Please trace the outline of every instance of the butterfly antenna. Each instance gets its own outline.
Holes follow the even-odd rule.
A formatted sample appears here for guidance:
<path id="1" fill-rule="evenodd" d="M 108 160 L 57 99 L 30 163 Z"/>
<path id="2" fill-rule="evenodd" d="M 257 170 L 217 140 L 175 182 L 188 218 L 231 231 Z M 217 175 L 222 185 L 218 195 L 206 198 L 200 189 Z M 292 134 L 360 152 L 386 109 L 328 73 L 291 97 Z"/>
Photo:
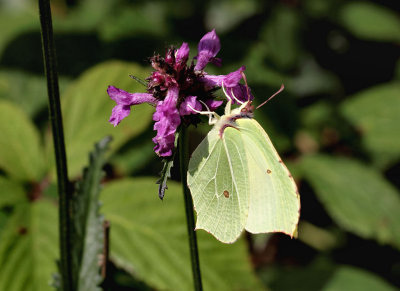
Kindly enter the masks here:
<path id="1" fill-rule="evenodd" d="M 263 106 L 264 105 L 278 94 L 284 90 L 284 85 L 282 84 L 279 90 L 276 92 L 270 97 L 268 99 L 258 106 L 255 108 L 257 109 Z"/>
<path id="2" fill-rule="evenodd" d="M 135 76 L 131 75 L 128 76 L 130 77 L 139 83 L 146 87 L 147 87 L 147 83 L 141 79 Z"/>
<path id="3" fill-rule="evenodd" d="M 250 96 L 249 89 L 246 76 L 245 76 L 244 72 L 241 72 L 241 74 L 244 80 L 247 93 L 248 100 L 246 101 L 250 101 Z"/>
<path id="4" fill-rule="evenodd" d="M 242 105 L 243 104 L 245 103 L 243 102 L 236 97 L 233 92 L 233 89 L 231 89 L 231 93 L 233 98 L 237 103 Z"/>
<path id="5" fill-rule="evenodd" d="M 234 95 L 233 90 L 233 89 L 231 89 L 231 93 L 233 98 L 237 103 L 241 104 L 245 103 L 241 101 Z M 229 100 L 231 100 L 230 96 L 228 95 L 224 86 L 224 85 L 222 81 L 221 87 L 224 93 L 228 99 Z"/>

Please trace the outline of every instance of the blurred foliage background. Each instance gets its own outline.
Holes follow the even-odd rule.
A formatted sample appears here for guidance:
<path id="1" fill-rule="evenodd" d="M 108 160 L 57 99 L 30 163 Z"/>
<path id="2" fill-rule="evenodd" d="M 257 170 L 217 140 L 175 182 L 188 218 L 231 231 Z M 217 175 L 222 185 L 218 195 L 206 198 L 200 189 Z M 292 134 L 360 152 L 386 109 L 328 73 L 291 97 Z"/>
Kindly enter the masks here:
<path id="1" fill-rule="evenodd" d="M 224 75 L 242 65 L 246 66 L 247 78 L 258 105 L 285 83 L 286 90 L 256 113 L 256 118 L 268 133 L 298 183 L 302 205 L 298 239 L 291 239 L 283 234 L 244 236 L 234 245 L 222 245 L 204 231 L 199 233 L 200 255 L 205 290 L 396 290 L 400 285 L 400 66 L 399 60 L 400 28 L 399 7 L 395 1 L 293 0 L 271 1 L 252 0 L 216 1 L 136 1 L 56 0 L 52 4 L 70 179 L 79 179 L 93 145 L 106 135 L 113 135 L 101 196 L 103 214 L 111 223 L 111 267 L 107 284 L 110 290 L 188 290 L 192 287 L 182 196 L 179 183 L 171 181 L 163 203 L 158 198 L 156 181 L 162 165 L 152 150 L 152 106 L 142 105 L 133 108 L 133 114 L 114 129 L 107 121 L 114 103 L 106 94 L 107 85 L 113 85 L 131 92 L 144 92 L 144 87 L 128 77 L 130 73 L 143 79 L 150 73 L 148 58 L 155 52 L 163 54 L 168 45 L 180 46 L 183 40 L 189 42 L 192 56 L 196 56 L 198 40 L 208 31 L 215 28 L 221 40 L 222 68 L 207 66 L 207 72 Z M 46 83 L 44 78 L 37 2 L 30 0 L 2 0 L 0 7 L 0 290 L 51 290 L 49 283 L 56 268 L 58 253 L 57 209 L 54 163 L 47 113 Z M 206 125 L 192 131 L 193 150 L 210 127 Z M 178 169 L 173 169 L 172 178 L 179 181 Z"/>

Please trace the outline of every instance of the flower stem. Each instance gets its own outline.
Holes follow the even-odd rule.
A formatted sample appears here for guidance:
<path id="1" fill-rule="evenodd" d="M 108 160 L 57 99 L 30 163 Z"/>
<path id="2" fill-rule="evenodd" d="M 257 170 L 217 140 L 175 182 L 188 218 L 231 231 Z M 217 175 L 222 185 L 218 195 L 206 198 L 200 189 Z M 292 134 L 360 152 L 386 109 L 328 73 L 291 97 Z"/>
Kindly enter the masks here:
<path id="1" fill-rule="evenodd" d="M 53 139 L 55 152 L 55 157 L 57 173 L 57 179 L 59 199 L 59 224 L 60 246 L 61 257 L 60 260 L 60 268 L 62 283 L 62 291 L 74 290 L 73 281 L 73 275 L 71 237 L 71 219 L 70 204 L 71 196 L 70 185 L 68 179 L 67 163 L 66 158 L 61 110 L 59 93 L 58 78 L 55 49 L 53 37 L 52 20 L 49 0 L 39 0 L 39 10 L 41 26 L 42 43 L 45 72 L 47 79 L 47 85 L 49 101 L 49 116 L 52 126 Z"/>
<path id="2" fill-rule="evenodd" d="M 187 220 L 187 227 L 189 242 L 189 246 L 191 258 L 191 263 L 195 290 L 198 291 L 202 290 L 202 284 L 200 268 L 198 251 L 197 240 L 195 229 L 193 207 L 192 197 L 191 196 L 190 191 L 187 185 L 187 175 L 188 157 L 189 159 L 188 150 L 188 144 L 187 131 L 186 127 L 182 125 L 179 138 L 179 155 L 181 176 L 183 188 L 184 199 L 186 216 Z"/>

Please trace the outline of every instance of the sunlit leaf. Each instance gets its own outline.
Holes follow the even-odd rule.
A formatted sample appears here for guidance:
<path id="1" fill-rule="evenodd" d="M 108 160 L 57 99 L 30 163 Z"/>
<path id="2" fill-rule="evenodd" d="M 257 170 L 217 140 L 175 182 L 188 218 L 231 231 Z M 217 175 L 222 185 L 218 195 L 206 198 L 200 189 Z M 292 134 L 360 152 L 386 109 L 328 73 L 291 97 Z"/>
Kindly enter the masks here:
<path id="1" fill-rule="evenodd" d="M 7 101 L 0 100 L 0 131 L 1 135 L 0 142 L 0 168 L 13 178 L 20 180 L 36 181 L 43 177 L 45 171 L 44 156 L 41 148 L 41 144 L 39 134 L 37 130 L 23 111 L 15 105 Z"/>
<path id="2" fill-rule="evenodd" d="M 64 121 L 65 138 L 67 150 L 69 173 L 71 177 L 76 176 L 84 165 L 88 153 L 97 141 L 108 135 L 113 136 L 113 142 L 109 153 L 115 152 L 119 148 L 127 141 L 142 132 L 148 127 L 152 117 L 153 108 L 147 104 L 133 106 L 130 116 L 124 119 L 117 127 L 113 127 L 108 121 L 115 102 L 108 96 L 106 91 L 109 84 L 130 92 L 145 92 L 145 87 L 129 77 L 130 73 L 144 80 L 147 76 L 148 71 L 135 64 L 116 61 L 110 61 L 96 66 L 83 73 L 83 75 L 67 89 L 62 99 L 62 105 Z"/>
<path id="3" fill-rule="evenodd" d="M 300 161 L 302 170 L 306 179 L 312 186 L 317 196 L 336 223 L 346 230 L 368 239 L 374 239 L 382 243 L 390 244 L 400 249 L 400 196 L 397 190 L 377 172 L 372 168 L 353 160 L 336 157 L 336 158 L 323 155 L 306 156 Z"/>
<path id="4" fill-rule="evenodd" d="M 400 18 L 395 12 L 388 9 L 388 8 L 365 1 L 359 1 L 357 2 L 349 2 L 344 5 L 339 12 L 339 17 L 340 23 L 356 36 L 363 39 L 379 41 L 393 41 L 400 42 Z"/>
<path id="5" fill-rule="evenodd" d="M 361 134 L 361 141 L 367 150 L 371 153 L 376 165 L 381 166 L 385 166 L 400 158 L 400 83 L 395 82 L 377 86 L 366 90 L 348 98 L 340 107 L 342 112 L 350 121 Z"/>
<path id="6" fill-rule="evenodd" d="M 102 211 L 111 223 L 111 256 L 116 263 L 138 278 L 157 289 L 166 290 L 192 290 L 193 286 L 185 221 L 183 197 L 179 184 L 170 181 L 168 185 L 168 196 L 161 202 L 157 195 L 156 178 L 142 178 L 121 180 L 106 185 L 101 195 L 101 200 L 103 204 Z M 260 290 L 260 285 L 253 275 L 246 252 L 246 247 L 242 239 L 231 245 L 223 245 L 202 230 L 197 232 L 199 242 L 201 270 L 205 290 Z"/>
<path id="7" fill-rule="evenodd" d="M 375 291 L 392 291 L 399 290 L 392 286 L 383 280 L 383 279 L 376 275 L 367 271 L 357 268 L 349 266 L 340 266 L 334 273 L 331 278 L 327 283 L 322 290 L 325 291 L 335 291 L 352 290 Z"/>
<path id="8" fill-rule="evenodd" d="M 39 200 L 32 203 L 19 205 L 5 226 L 0 241 L 0 290 L 15 291 L 39 291 L 54 290 L 50 285 L 51 276 L 56 270 L 56 259 L 58 255 L 57 210 L 56 205 L 46 200 Z"/>
<path id="9" fill-rule="evenodd" d="M 47 111 L 47 99 L 48 101 L 47 93 L 46 80 L 44 76 L 37 76 L 20 71 L 6 70 L 0 70 L 0 99 L 6 99 L 15 103 L 30 116 L 34 116 L 42 110 Z M 60 89 L 63 89 L 68 81 L 64 78 L 60 78 Z"/>

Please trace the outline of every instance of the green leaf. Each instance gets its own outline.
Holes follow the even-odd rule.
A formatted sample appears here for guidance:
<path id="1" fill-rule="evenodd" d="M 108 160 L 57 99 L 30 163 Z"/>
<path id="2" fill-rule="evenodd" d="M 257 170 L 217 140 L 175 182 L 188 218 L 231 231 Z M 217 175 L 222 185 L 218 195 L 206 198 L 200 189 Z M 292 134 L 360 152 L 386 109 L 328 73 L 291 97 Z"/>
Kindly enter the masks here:
<path id="1" fill-rule="evenodd" d="M 110 139 L 108 136 L 95 145 L 95 149 L 90 155 L 90 162 L 88 168 L 84 169 L 83 180 L 77 183 L 77 189 L 74 194 L 72 203 L 73 207 L 73 216 L 74 220 L 73 229 L 73 264 L 74 262 L 73 286 L 77 286 L 79 290 L 101 290 L 98 286 L 102 279 L 99 273 L 99 268 L 98 259 L 103 247 L 103 231 L 102 226 L 103 218 L 98 214 L 99 204 L 100 183 L 103 176 L 102 168 L 105 162 L 104 156 Z"/>
<path id="2" fill-rule="evenodd" d="M 171 168 L 173 167 L 174 163 L 174 154 L 172 157 L 166 158 L 162 160 L 163 166 L 160 176 L 156 183 L 159 184 L 158 195 L 161 200 L 164 198 L 165 192 L 167 188 L 168 190 L 167 182 L 168 180 L 171 176 Z"/>
<path id="3" fill-rule="evenodd" d="M 336 157 L 335 158 L 323 155 L 305 156 L 300 162 L 301 168 L 306 179 L 312 186 L 317 196 L 336 223 L 346 230 L 368 239 L 374 239 L 382 243 L 389 244 L 400 248 L 400 198 L 398 191 L 377 172 L 372 168 L 353 160 Z"/>
<path id="4" fill-rule="evenodd" d="M 299 66 L 298 73 L 291 79 L 284 83 L 287 90 L 296 96 L 300 96 L 300 97 L 317 95 L 322 94 L 327 94 L 331 95 L 337 93 L 341 85 L 337 77 L 332 73 L 320 67 L 314 59 L 310 57 L 303 57 L 301 62 Z"/>
<path id="5" fill-rule="evenodd" d="M 35 29 L 39 29 L 39 23 L 37 19 L 37 7 L 34 5 L 26 5 L 26 3 L 21 5 L 9 5 L 9 8 L 5 7 L 4 3 L 1 3 L 2 6 L 0 12 L 0 26 L 2 29 L 0 35 L 0 55 L 2 54 L 8 43 L 19 35 L 25 32 L 34 30 Z"/>
<path id="6" fill-rule="evenodd" d="M 131 146 L 124 146 L 125 150 L 121 150 L 110 159 L 110 162 L 113 166 L 115 172 L 124 176 L 129 176 L 138 173 L 145 168 L 155 160 L 158 159 L 153 150 L 154 144 L 151 139 L 151 136 L 147 139 L 142 139 Z"/>
<path id="7" fill-rule="evenodd" d="M 167 10 L 168 4 L 163 2 L 145 2 L 124 4 L 111 1 L 106 1 L 86 0 L 77 2 L 73 9 L 69 9 L 67 14 L 58 17 L 54 17 L 54 30 L 58 32 L 87 32 L 96 33 L 103 41 L 114 41 L 123 38 L 128 38 L 134 35 L 140 35 L 164 37 L 168 33 Z"/>
<path id="8" fill-rule="evenodd" d="M 392 286 L 386 282 L 378 276 L 371 273 L 354 267 L 348 266 L 340 266 L 335 272 L 331 278 L 322 290 L 325 291 L 333 291 L 352 290 L 375 291 L 394 291 L 399 289 Z"/>
<path id="9" fill-rule="evenodd" d="M 372 155 L 374 162 L 377 166 L 384 167 L 400 158 L 400 97 L 400 83 L 399 82 L 380 85 L 366 90 L 351 97 L 342 104 L 340 108 L 343 115 L 350 120 L 362 136 L 362 144 Z"/>
<path id="10" fill-rule="evenodd" d="M 22 185 L 13 181 L 0 176 L 0 209 L 5 206 L 12 206 L 18 204 L 18 203 L 26 201 L 26 195 Z"/>
<path id="11" fill-rule="evenodd" d="M 32 116 L 45 106 L 47 101 L 47 91 L 45 80 L 43 77 L 31 76 L 25 73 L 16 71 L 2 70 L 0 73 L 0 98 L 9 100 L 16 103 L 27 113 Z"/>
<path id="12" fill-rule="evenodd" d="M 237 26 L 244 20 L 255 14 L 261 7 L 260 3 L 254 0 L 243 1 L 239 0 L 231 1 L 233 0 L 226 0 L 222 1 L 213 1 L 209 2 L 208 8 L 205 17 L 206 26 L 209 28 L 214 28 L 220 34 L 228 31 Z"/>
<path id="13" fill-rule="evenodd" d="M 266 44 L 268 49 L 267 52 L 269 58 L 280 68 L 285 69 L 289 69 L 295 64 L 300 51 L 299 44 L 299 29 L 301 28 L 299 16 L 294 9 L 291 9 L 283 5 L 282 7 L 276 8 L 268 22 L 268 25 L 261 30 L 261 37 Z"/>
<path id="14" fill-rule="evenodd" d="M 133 106 L 130 116 L 126 118 L 115 128 L 108 122 L 112 109 L 116 104 L 107 94 L 106 90 L 109 84 L 130 92 L 143 92 L 147 89 L 143 86 L 129 77 L 130 73 L 144 80 L 148 76 L 148 71 L 135 64 L 131 63 L 115 61 L 111 61 L 103 63 L 92 68 L 87 71 L 75 82 L 67 89 L 64 96 L 62 102 L 66 146 L 67 150 L 68 164 L 70 177 L 74 177 L 78 175 L 86 160 L 86 156 L 96 142 L 107 135 L 113 136 L 113 144 L 110 149 L 109 154 L 114 152 L 130 139 L 136 136 L 145 130 L 151 122 L 152 116 L 153 108 L 147 104 Z"/>
<path id="15" fill-rule="evenodd" d="M 0 100 L 0 130 L 1 134 L 0 143 L 0 169 L 4 170 L 10 176 L 18 180 L 38 181 L 44 175 L 45 169 L 43 152 L 42 152 L 39 134 L 37 130 L 24 112 L 13 104 L 7 101 Z"/>
<path id="16" fill-rule="evenodd" d="M 173 153 L 170 157 L 167 157 L 162 160 L 163 166 L 162 171 L 161 171 L 159 180 L 155 183 L 159 184 L 158 195 L 161 200 L 164 198 L 165 192 L 167 188 L 168 190 L 167 182 L 168 180 L 171 176 L 171 170 L 174 164 L 174 158 L 177 151 L 178 142 L 180 133 L 178 132 L 175 136 L 174 146 Z"/>
<path id="17" fill-rule="evenodd" d="M 39 291 L 54 290 L 49 284 L 51 278 L 51 274 L 56 271 L 56 266 L 55 261 L 58 255 L 57 209 L 53 203 L 42 199 L 29 204 L 27 203 L 18 206 L 2 232 L 0 243 L 0 290 L 15 291 Z"/>
<path id="18" fill-rule="evenodd" d="M 103 1 L 100 2 L 95 0 L 86 0 L 77 2 L 74 8 L 68 10 L 68 13 L 62 15 L 62 17 L 57 17 L 56 13 L 53 21 L 54 31 L 59 32 L 93 32 L 97 30 L 103 23 L 105 18 L 109 16 L 111 11 L 114 11 L 113 6 L 115 6 L 113 2 Z M 66 8 L 61 5 L 60 10 Z M 58 3 L 53 3 L 56 5 Z"/>
<path id="19" fill-rule="evenodd" d="M 287 76 L 283 75 L 266 64 L 266 57 L 269 52 L 270 48 L 264 41 L 259 41 L 261 42 L 256 42 L 250 46 L 247 54 L 245 59 L 241 63 L 246 63 L 246 75 L 248 80 L 252 80 L 252 84 L 268 85 L 272 87 L 277 88 L 282 84 Z M 233 70 L 237 68 L 232 68 Z"/>
<path id="20" fill-rule="evenodd" d="M 308 222 L 304 220 L 299 223 L 298 231 L 299 235 L 298 234 L 298 239 L 309 246 L 310 246 L 317 250 L 322 252 L 331 250 L 338 247 L 340 243 L 339 237 L 332 232 L 324 228 L 319 227 Z"/>
<path id="21" fill-rule="evenodd" d="M 142 178 L 138 179 L 126 179 L 107 184 L 100 197 L 103 203 L 102 211 L 111 223 L 111 257 L 120 266 L 136 277 L 157 289 L 166 290 L 192 290 L 193 286 L 190 263 L 188 242 L 184 212 L 183 196 L 180 185 L 172 181 L 169 182 L 168 196 L 162 203 L 155 194 L 158 188 L 154 178 Z M 200 253 L 200 261 L 204 290 L 257 290 L 261 288 L 251 270 L 244 240 L 238 240 L 235 244 L 229 245 L 221 244 L 210 235 L 203 231 L 197 231 Z"/>
<path id="22" fill-rule="evenodd" d="M 99 20 L 98 31 L 101 39 L 108 41 L 114 41 L 118 39 L 128 38 L 133 36 L 144 35 L 147 37 L 158 37 L 163 40 L 169 31 L 168 12 L 168 4 L 165 2 L 153 2 L 145 1 L 143 2 L 139 2 L 133 5 L 113 5 L 111 12 L 106 16 L 108 21 L 103 21 L 104 17 Z M 93 11 L 92 9 L 82 16 L 85 16 Z M 98 5 L 97 1 L 93 1 L 95 6 Z"/>
<path id="23" fill-rule="evenodd" d="M 322 255 L 318 255 L 311 262 L 305 265 L 296 266 L 295 264 L 273 264 L 262 267 L 258 272 L 262 281 L 273 290 L 292 291 L 320 291 L 329 279 L 331 276 L 335 268 L 329 257 Z M 345 291 L 351 291 L 349 290 L 342 290 Z"/>
<path id="24" fill-rule="evenodd" d="M 44 76 L 38 76 L 20 71 L 8 70 L 0 70 L 0 99 L 6 99 L 18 104 L 18 106 L 30 116 L 34 116 L 46 108 L 48 99 L 47 94 L 46 80 Z M 60 87 L 61 89 L 67 84 L 68 80 L 64 78 L 60 78 Z"/>
<path id="25" fill-rule="evenodd" d="M 341 24 L 357 37 L 362 39 L 378 41 L 389 41 L 400 42 L 400 19 L 396 13 L 382 6 L 374 4 L 370 2 L 363 2 L 350 2 L 343 6 L 339 12 L 339 23 Z"/>

